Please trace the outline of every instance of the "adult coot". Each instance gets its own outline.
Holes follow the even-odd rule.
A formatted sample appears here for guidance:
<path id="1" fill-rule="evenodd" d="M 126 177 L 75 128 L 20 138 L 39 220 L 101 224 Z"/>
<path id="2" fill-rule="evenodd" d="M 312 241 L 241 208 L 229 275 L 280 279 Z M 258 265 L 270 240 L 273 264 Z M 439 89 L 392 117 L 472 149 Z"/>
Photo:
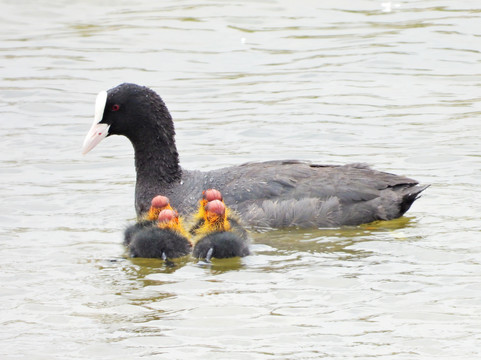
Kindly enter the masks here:
<path id="1" fill-rule="evenodd" d="M 135 195 L 135 205 L 138 216 L 148 211 L 151 199 L 155 194 L 162 193 L 169 197 L 173 206 L 183 214 L 194 212 L 197 204 L 196 196 L 204 189 L 215 188 L 221 191 L 226 205 L 236 211 L 247 225 L 275 227 L 293 226 L 308 227 L 334 227 L 342 225 L 356 225 L 373 221 L 394 219 L 404 214 L 427 186 L 420 185 L 413 179 L 388 173 L 376 171 L 363 164 L 338 165 L 321 165 L 303 161 L 278 161 L 256 162 L 204 172 L 181 169 L 174 137 L 175 133 L 172 117 L 161 98 L 152 89 L 134 84 L 125 83 L 106 91 L 99 92 L 96 100 L 94 122 L 84 141 L 83 154 L 89 152 L 104 138 L 111 135 L 124 135 L 132 142 L 135 152 L 135 164 L 137 176 Z"/>

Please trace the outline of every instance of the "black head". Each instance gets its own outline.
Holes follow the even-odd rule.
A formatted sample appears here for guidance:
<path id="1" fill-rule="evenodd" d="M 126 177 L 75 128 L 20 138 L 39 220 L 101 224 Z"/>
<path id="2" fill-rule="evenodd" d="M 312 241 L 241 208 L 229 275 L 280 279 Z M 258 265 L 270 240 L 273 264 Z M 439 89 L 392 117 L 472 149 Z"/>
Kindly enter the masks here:
<path id="1" fill-rule="evenodd" d="M 106 91 L 100 92 L 97 96 L 95 107 L 95 115 L 94 122 L 84 141 L 83 150 L 84 154 L 92 149 L 104 138 L 111 135 L 123 135 L 130 139 L 135 146 L 136 142 L 143 141 L 149 134 L 156 133 L 155 135 L 165 139 L 169 142 L 171 138 L 173 142 L 174 131 L 172 119 L 165 105 L 160 97 L 153 91 L 149 88 L 129 83 L 124 83 Z"/>

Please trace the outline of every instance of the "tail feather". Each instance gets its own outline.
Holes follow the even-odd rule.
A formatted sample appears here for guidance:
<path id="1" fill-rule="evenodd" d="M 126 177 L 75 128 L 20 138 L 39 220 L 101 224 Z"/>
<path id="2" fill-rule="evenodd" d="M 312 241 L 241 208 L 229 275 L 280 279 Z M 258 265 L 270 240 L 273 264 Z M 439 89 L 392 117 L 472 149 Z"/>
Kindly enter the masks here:
<path id="1" fill-rule="evenodd" d="M 401 215 L 408 211 L 411 206 L 415 200 L 419 199 L 421 197 L 420 193 L 426 189 L 431 185 L 417 185 L 406 189 L 406 194 L 403 194 L 402 199 L 400 205 L 400 215 Z"/>

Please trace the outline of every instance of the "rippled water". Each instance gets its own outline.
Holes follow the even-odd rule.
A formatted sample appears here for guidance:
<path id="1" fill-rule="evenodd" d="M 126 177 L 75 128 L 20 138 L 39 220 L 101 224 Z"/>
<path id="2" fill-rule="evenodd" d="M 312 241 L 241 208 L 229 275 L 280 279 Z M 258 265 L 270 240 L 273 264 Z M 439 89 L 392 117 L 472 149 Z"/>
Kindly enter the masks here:
<path id="1" fill-rule="evenodd" d="M 401 359 L 473 359 L 481 355 L 480 173 L 481 99 L 481 7 L 477 1 L 204 1 L 163 1 L 160 6 L 148 1 L 47 1 L 2 1 L 0 5 L 0 101 L 1 227 L 0 358 L 59 359 L 172 359 L 208 357 L 214 359 L 341 359 L 364 358 Z M 295 158 L 327 163 L 367 162 L 378 169 L 407 175 L 432 185 L 403 219 L 351 228 L 301 231 L 295 229 L 254 234 L 253 255 L 246 258 L 203 265 L 188 259 L 169 268 L 158 260 L 133 260 L 126 258 L 121 242 L 122 228 L 135 217 L 133 205 L 134 174 L 132 149 L 126 138 L 108 138 L 84 158 L 80 154 L 81 142 L 91 123 L 95 94 L 125 81 L 151 86 L 162 96 L 174 116 L 183 167 L 205 169 L 257 160 Z"/>

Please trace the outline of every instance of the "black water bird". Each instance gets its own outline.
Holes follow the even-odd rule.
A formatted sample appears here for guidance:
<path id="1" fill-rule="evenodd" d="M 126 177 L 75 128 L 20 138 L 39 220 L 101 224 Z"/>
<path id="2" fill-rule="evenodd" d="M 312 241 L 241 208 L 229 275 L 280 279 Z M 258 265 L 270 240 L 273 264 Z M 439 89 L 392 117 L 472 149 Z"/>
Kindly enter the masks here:
<path id="1" fill-rule="evenodd" d="M 254 162 L 205 172 L 183 169 L 180 165 L 174 137 L 175 133 L 173 120 L 162 99 L 149 88 L 133 84 L 125 83 L 106 91 L 100 92 L 96 101 L 94 122 L 83 143 L 83 153 L 87 153 L 104 138 L 111 135 L 125 135 L 134 146 L 136 174 L 135 205 L 138 216 L 148 211 L 152 197 L 160 193 L 169 197 L 173 206 L 183 215 L 194 212 L 197 205 L 197 196 L 203 189 L 215 188 L 221 191 L 226 205 L 236 211 L 245 225 L 275 227 L 297 226 L 302 227 L 335 227 L 343 225 L 356 225 L 377 220 L 389 220 L 402 216 L 427 186 L 419 185 L 417 181 L 409 178 L 375 170 L 363 164 L 335 165 L 323 165 L 297 160 Z"/>
<path id="2" fill-rule="evenodd" d="M 212 200 L 205 205 L 204 220 L 201 226 L 197 228 L 195 233 L 198 239 L 194 241 L 193 257 L 205 259 L 208 261 L 212 258 L 216 258 L 220 259 L 224 258 L 243 257 L 250 254 L 249 247 L 249 238 L 246 230 L 241 227 L 238 222 L 232 227 L 232 221 L 227 215 L 228 212 L 224 203 L 220 200 Z"/>
<path id="3" fill-rule="evenodd" d="M 166 209 L 160 212 L 157 225 L 142 229 L 134 234 L 128 246 L 129 253 L 131 257 L 151 258 L 157 258 L 165 260 L 181 257 L 189 254 L 192 250 L 192 244 L 188 237 L 187 233 L 183 228 L 178 215 L 174 210 Z"/>
<path id="4" fill-rule="evenodd" d="M 136 223 L 128 226 L 124 231 L 124 245 L 128 246 L 131 241 L 133 236 L 138 232 L 147 228 L 155 226 L 158 222 L 158 218 L 161 211 L 166 209 L 173 210 L 167 197 L 160 195 L 156 195 L 151 201 L 151 205 L 148 212 L 139 218 Z"/>

